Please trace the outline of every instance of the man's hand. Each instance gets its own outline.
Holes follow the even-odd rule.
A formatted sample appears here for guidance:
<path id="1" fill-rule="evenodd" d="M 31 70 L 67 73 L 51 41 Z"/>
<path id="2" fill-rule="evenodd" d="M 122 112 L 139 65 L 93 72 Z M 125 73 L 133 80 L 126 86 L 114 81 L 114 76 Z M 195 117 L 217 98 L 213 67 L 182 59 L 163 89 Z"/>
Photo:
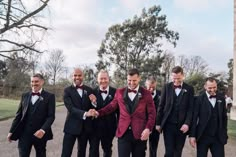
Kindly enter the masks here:
<path id="1" fill-rule="evenodd" d="M 145 129 L 144 129 L 141 135 L 141 140 L 143 141 L 148 140 L 150 133 L 151 133 L 149 129 L 147 128 Z"/>
<path id="2" fill-rule="evenodd" d="M 98 117 L 99 113 L 94 109 L 90 109 L 87 113 L 86 111 L 86 117 Z"/>
<path id="3" fill-rule="evenodd" d="M 189 140 L 190 145 L 194 148 L 196 148 L 196 138 L 194 137 L 190 137 Z"/>
<path id="4" fill-rule="evenodd" d="M 185 133 L 189 130 L 189 126 L 187 124 L 183 124 L 181 128 L 180 127 L 180 131 L 183 131 L 181 132 Z"/>
<path id="5" fill-rule="evenodd" d="M 44 131 L 41 129 L 37 131 L 34 133 L 34 136 L 38 138 L 39 139 L 43 138 L 43 137 L 45 133 L 45 131 Z"/>
<path id="6" fill-rule="evenodd" d="M 7 138 L 8 141 L 11 142 L 13 141 L 10 139 L 12 135 L 12 133 L 8 133 Z"/>
<path id="7" fill-rule="evenodd" d="M 161 129 L 160 125 L 156 125 L 155 129 L 160 133 L 161 133 Z"/>
<path id="8" fill-rule="evenodd" d="M 94 94 L 91 94 L 90 93 L 89 98 L 92 103 L 96 104 L 96 96 Z"/>

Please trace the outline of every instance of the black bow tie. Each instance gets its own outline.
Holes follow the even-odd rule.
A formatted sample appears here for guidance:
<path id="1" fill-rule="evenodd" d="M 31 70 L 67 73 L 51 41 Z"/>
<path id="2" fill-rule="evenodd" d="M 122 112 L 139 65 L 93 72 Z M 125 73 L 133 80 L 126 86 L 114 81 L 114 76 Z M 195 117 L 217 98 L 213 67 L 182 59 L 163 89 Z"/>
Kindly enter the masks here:
<path id="1" fill-rule="evenodd" d="M 130 92 L 137 93 L 137 90 L 128 89 L 129 94 Z"/>
<path id="2" fill-rule="evenodd" d="M 182 86 L 180 85 L 174 85 L 174 89 L 180 88 L 181 90 Z"/>
<path id="3" fill-rule="evenodd" d="M 83 86 L 80 86 L 76 85 L 76 89 L 83 89 Z"/>
<path id="4" fill-rule="evenodd" d="M 209 97 L 210 99 L 215 98 L 216 98 L 216 95 L 210 95 Z"/>
<path id="5" fill-rule="evenodd" d="M 107 90 L 100 90 L 99 89 L 100 93 L 104 93 L 107 94 Z"/>
<path id="6" fill-rule="evenodd" d="M 153 95 L 154 95 L 154 92 L 150 93 Z"/>
<path id="7" fill-rule="evenodd" d="M 35 95 L 40 96 L 40 93 L 38 92 L 32 92 L 32 96 L 37 96 Z"/>

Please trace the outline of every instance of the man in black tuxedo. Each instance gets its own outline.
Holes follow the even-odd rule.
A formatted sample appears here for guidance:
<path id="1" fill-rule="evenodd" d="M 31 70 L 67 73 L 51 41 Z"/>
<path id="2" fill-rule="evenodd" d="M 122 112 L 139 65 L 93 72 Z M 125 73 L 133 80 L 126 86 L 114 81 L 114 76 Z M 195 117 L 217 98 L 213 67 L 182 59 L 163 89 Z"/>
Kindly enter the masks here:
<path id="1" fill-rule="evenodd" d="M 31 152 L 32 144 L 36 151 L 36 157 L 46 157 L 46 145 L 47 141 L 52 139 L 53 137 L 51 126 L 54 121 L 55 117 L 55 98 L 54 94 L 48 92 L 43 89 L 44 79 L 41 74 L 36 74 L 31 77 L 31 85 L 32 91 L 23 94 L 16 115 L 14 119 L 9 133 L 7 137 L 10 142 L 13 140 L 19 140 L 18 144 L 19 154 L 20 157 L 29 157 Z"/>
<path id="2" fill-rule="evenodd" d="M 196 98 L 193 117 L 193 123 L 190 132 L 190 137 L 189 141 L 193 148 L 197 146 L 197 157 L 207 157 L 208 150 L 210 149 L 212 157 L 224 157 L 225 155 L 224 150 L 224 146 L 227 142 L 227 113 L 224 96 L 217 93 L 217 84 L 215 79 L 210 77 L 206 79 L 205 86 L 204 84 L 205 91 Z"/>
<path id="3" fill-rule="evenodd" d="M 97 157 L 99 156 L 99 144 L 101 141 L 101 145 L 104 152 L 103 156 L 106 157 L 111 157 L 112 155 L 112 142 L 115 135 L 116 130 L 117 126 L 117 114 L 118 113 L 114 112 L 110 114 L 102 117 L 100 117 L 94 120 L 96 138 L 97 142 L 96 143 Z M 109 85 L 109 75 L 107 71 L 103 70 L 101 70 L 98 74 L 97 78 L 98 84 L 99 86 L 94 89 L 94 92 L 97 99 L 97 108 L 95 109 L 100 109 L 104 107 L 112 101 L 114 97 L 116 90 L 116 89 L 110 86 Z"/>
<path id="4" fill-rule="evenodd" d="M 146 80 L 145 84 L 148 91 L 149 90 L 151 92 L 153 100 L 155 105 L 156 110 L 156 112 L 160 101 L 160 99 L 161 91 L 156 89 L 157 85 L 157 81 L 156 80 L 153 76 L 149 76 Z M 154 126 L 154 127 L 151 134 L 150 133 L 149 140 L 149 156 L 152 157 L 157 157 L 157 151 L 159 139 L 159 136 L 160 134 L 156 128 L 156 126 Z"/>
<path id="5" fill-rule="evenodd" d="M 172 82 L 166 84 L 162 89 L 160 102 L 157 113 L 157 128 L 159 132 L 163 131 L 165 147 L 165 157 L 181 157 L 186 138 L 192 119 L 193 106 L 194 100 L 194 91 L 193 87 L 183 82 L 184 76 L 183 69 L 179 66 L 177 66 L 172 69 Z"/>
<path id="6" fill-rule="evenodd" d="M 93 120 L 91 117 L 92 113 L 87 110 L 94 108 L 93 105 L 95 106 L 96 105 L 92 102 L 96 102 L 96 98 L 93 94 L 93 90 L 89 87 L 83 84 L 83 76 L 84 78 L 83 71 L 79 68 L 75 68 L 72 75 L 73 83 L 71 86 L 65 88 L 64 90 L 64 94 L 63 98 L 64 100 L 64 104 L 68 111 L 64 127 L 64 133 L 62 153 L 61 157 L 71 157 L 72 152 L 74 144 L 77 138 L 78 144 L 78 150 L 77 157 L 85 157 L 86 155 L 86 149 L 87 143 L 89 140 L 90 147 L 89 152 L 89 156 L 92 157 L 96 155 L 94 152 L 95 151 L 94 147 L 95 137 L 93 125 Z M 91 99 L 92 101 L 89 100 Z"/>

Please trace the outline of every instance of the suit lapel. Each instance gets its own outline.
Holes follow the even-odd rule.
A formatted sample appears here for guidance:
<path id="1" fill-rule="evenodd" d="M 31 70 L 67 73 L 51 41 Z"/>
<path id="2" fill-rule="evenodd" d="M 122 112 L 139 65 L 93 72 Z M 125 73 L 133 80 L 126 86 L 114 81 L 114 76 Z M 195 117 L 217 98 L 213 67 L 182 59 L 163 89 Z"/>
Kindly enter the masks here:
<path id="1" fill-rule="evenodd" d="M 202 104 L 205 105 L 203 104 L 207 105 L 207 109 L 209 114 L 208 115 L 207 121 L 208 121 L 211 115 L 211 105 L 212 105 L 207 96 L 205 92 L 204 95 L 204 101 L 206 101 Z"/>
<path id="2" fill-rule="evenodd" d="M 169 86 L 171 87 L 167 88 L 171 90 L 169 91 L 170 93 L 171 106 L 173 106 L 174 100 L 174 96 L 176 95 L 173 85 L 173 81 Z"/>
<path id="3" fill-rule="evenodd" d="M 183 97 L 186 90 L 186 85 L 187 84 L 183 83 L 182 88 L 179 94 L 179 102 L 181 102 Z"/>
<path id="4" fill-rule="evenodd" d="M 141 91 L 141 87 L 139 87 L 139 89 L 134 99 L 134 103 L 132 107 L 132 114 L 134 112 L 137 107 L 139 103 L 139 99 L 141 98 L 140 95 L 142 92 Z"/>
<path id="5" fill-rule="evenodd" d="M 131 112 L 128 105 L 128 98 L 129 100 L 128 95 L 128 88 L 129 87 L 125 88 L 123 95 L 123 99 L 125 103 L 126 104 L 124 104 L 128 112 L 128 113 L 132 113 Z"/>
<path id="6" fill-rule="evenodd" d="M 28 92 L 25 98 L 23 98 L 27 100 L 26 101 L 25 105 L 26 105 L 23 110 L 23 117 L 25 115 L 28 109 L 29 104 L 30 106 L 31 100 L 31 96 L 32 92 Z"/>

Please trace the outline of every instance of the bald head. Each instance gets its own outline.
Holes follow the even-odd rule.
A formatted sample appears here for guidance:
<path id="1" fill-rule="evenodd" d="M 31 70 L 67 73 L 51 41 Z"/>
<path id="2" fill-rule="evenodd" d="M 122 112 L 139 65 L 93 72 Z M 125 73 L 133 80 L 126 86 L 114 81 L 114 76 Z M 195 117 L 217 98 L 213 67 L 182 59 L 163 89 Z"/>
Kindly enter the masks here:
<path id="1" fill-rule="evenodd" d="M 72 77 L 74 84 L 80 86 L 81 85 L 83 81 L 83 76 L 84 78 L 83 73 L 83 72 L 81 68 L 75 68 L 73 72 Z"/>

